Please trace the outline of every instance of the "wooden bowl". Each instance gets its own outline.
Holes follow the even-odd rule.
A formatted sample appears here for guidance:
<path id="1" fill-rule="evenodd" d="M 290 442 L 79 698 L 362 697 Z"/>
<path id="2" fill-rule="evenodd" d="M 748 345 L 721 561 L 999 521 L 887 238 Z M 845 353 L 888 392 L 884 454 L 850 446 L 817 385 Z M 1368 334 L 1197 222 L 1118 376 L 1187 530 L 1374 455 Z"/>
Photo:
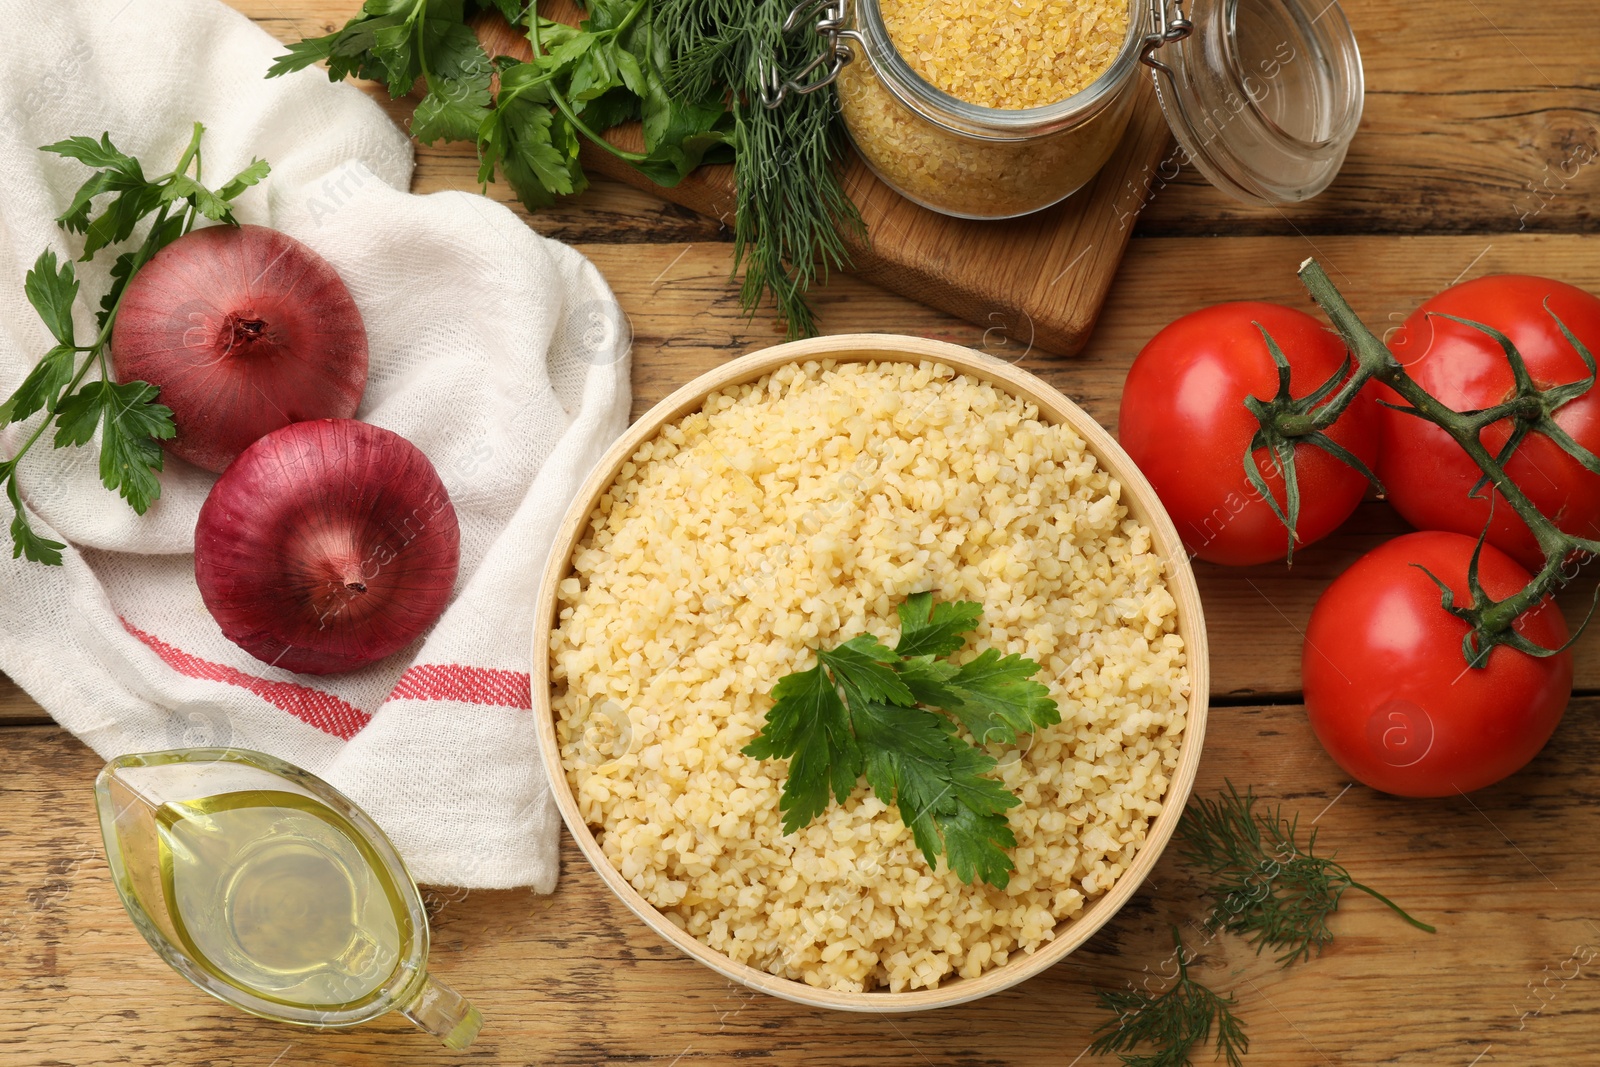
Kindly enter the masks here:
<path id="1" fill-rule="evenodd" d="M 1154 866 L 1173 833 L 1190 794 L 1200 758 L 1208 701 L 1208 659 L 1205 627 L 1189 557 L 1149 483 L 1108 432 L 1049 384 L 1000 360 L 951 344 L 909 336 L 854 334 L 798 341 L 751 353 L 690 382 L 649 410 L 611 447 L 577 493 L 558 530 L 542 579 L 534 617 L 532 681 L 533 708 L 544 767 L 566 825 L 588 860 L 618 898 L 656 932 L 687 955 L 729 979 L 789 1001 L 836 1010 L 890 1012 L 924 1010 L 960 1004 L 1003 990 L 1042 972 L 1084 943 L 1132 897 Z M 1084 440 L 1101 465 L 1123 485 L 1122 504 L 1152 532 L 1153 546 L 1168 561 L 1168 585 L 1178 605 L 1178 629 L 1186 644 L 1190 695 L 1178 762 L 1162 807 L 1132 863 L 1112 887 L 1077 916 L 1058 925 L 1055 938 L 1030 953 L 1015 952 L 1007 962 L 974 978 L 949 977 L 933 990 L 849 993 L 820 989 L 737 962 L 678 928 L 634 889 L 610 863 L 581 815 L 561 761 L 551 703 L 549 651 L 551 632 L 556 623 L 557 585 L 569 574 L 573 549 L 585 531 L 595 502 L 612 483 L 623 464 L 665 425 L 700 409 L 708 394 L 757 379 L 789 363 L 825 359 L 841 362 L 934 360 L 1035 403 L 1043 421 L 1069 424 Z"/>

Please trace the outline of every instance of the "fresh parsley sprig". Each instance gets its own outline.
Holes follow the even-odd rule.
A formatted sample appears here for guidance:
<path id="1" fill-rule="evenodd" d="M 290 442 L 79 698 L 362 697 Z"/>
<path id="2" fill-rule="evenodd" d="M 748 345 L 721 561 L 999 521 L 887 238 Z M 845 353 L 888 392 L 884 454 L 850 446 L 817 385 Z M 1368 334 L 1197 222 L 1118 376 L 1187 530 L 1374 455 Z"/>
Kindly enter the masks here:
<path id="1" fill-rule="evenodd" d="M 42 252 L 24 280 L 25 293 L 55 342 L 10 397 L 0 404 L 0 426 L 23 422 L 42 411 L 46 414 L 10 459 L 0 461 L 0 479 L 15 514 L 10 525 L 14 556 L 49 565 L 61 565 L 63 544 L 39 535 L 31 528 L 16 481 L 17 465 L 52 424 L 56 427 L 53 447 L 82 446 L 101 433 L 100 474 L 104 486 L 118 492 L 139 515 L 161 494 L 156 474 L 164 465 L 159 442 L 175 435 L 171 410 L 156 402 L 157 387 L 145 382 L 115 383 L 108 364 L 107 348 L 123 293 L 130 279 L 155 253 L 192 228 L 200 218 L 235 225 L 231 201 L 268 174 L 268 163 L 256 160 L 214 191 L 201 183 L 203 126 L 195 123 L 191 138 L 172 171 L 147 179 L 139 161 L 115 148 L 106 132 L 99 140 L 80 135 L 41 148 L 95 168 L 56 221 L 64 230 L 85 236 L 81 261 L 89 261 L 102 249 L 129 240 L 140 223 L 150 217 L 149 230 L 136 248 L 119 254 L 111 270 L 112 283 L 98 303 L 96 335 L 86 344 L 79 344 L 72 312 L 81 290 L 72 261 L 61 263 L 52 249 Z"/>
<path id="2" fill-rule="evenodd" d="M 761 734 L 742 750 L 753 758 L 791 760 L 780 802 L 785 834 L 801 829 L 822 813 L 831 801 L 846 802 L 863 774 L 876 797 L 896 808 L 931 868 L 943 854 L 950 868 L 967 884 L 979 878 L 1003 889 L 1014 867 L 1006 850 L 1017 845 L 1004 813 L 1021 801 L 988 775 L 998 761 L 959 735 L 958 722 L 980 743 L 1016 744 L 1017 736 L 1060 721 L 1059 710 L 1043 684 L 1030 680 L 1041 666 L 1016 654 L 1002 656 L 992 648 L 959 667 L 944 658 L 959 652 L 981 616 L 981 605 L 972 602 L 934 603 L 931 592 L 911 595 L 898 609 L 902 635 L 892 651 L 870 634 L 859 635 L 832 649 L 817 649 L 817 666 L 779 679 Z"/>
<path id="3" fill-rule="evenodd" d="M 660 186 L 674 186 L 702 162 L 734 160 L 736 184 L 735 269 L 745 266 L 742 303 L 751 312 L 770 293 L 794 337 L 816 332 L 806 293 L 819 274 L 848 263 L 844 235 L 865 233 L 834 169 L 842 148 L 830 92 L 802 96 L 773 111 L 759 103 L 768 63 L 790 71 L 804 68 L 826 46 L 819 34 L 781 32 L 791 0 L 586 0 L 586 17 L 577 28 L 550 20 L 519 0 L 367 0 L 356 16 L 336 32 L 290 45 L 268 70 L 271 78 L 324 62 L 333 81 L 352 75 L 385 83 L 393 98 L 426 88 L 411 120 L 411 133 L 424 144 L 447 140 L 475 142 L 485 185 L 499 174 L 531 211 L 588 186 L 578 155 L 584 139 L 625 161 Z M 533 57 L 525 62 L 484 53 L 470 21 L 494 10 L 527 34 Z M 602 136 L 609 129 L 636 119 L 643 125 L 643 152 L 624 151 Z"/>
<path id="4" fill-rule="evenodd" d="M 1268 947 L 1283 950 L 1276 961 L 1284 966 L 1320 952 L 1334 937 L 1327 921 L 1349 888 L 1372 896 L 1414 927 L 1433 934 L 1435 928 L 1414 918 L 1380 892 L 1354 880 L 1347 869 L 1332 858 L 1315 856 L 1317 830 L 1313 830 L 1303 846 L 1298 840 L 1298 819 L 1285 819 L 1280 809 L 1256 811 L 1257 798 L 1249 788 L 1242 796 L 1230 781 L 1216 799 L 1195 798 L 1177 829 L 1184 861 L 1205 873 L 1211 880 L 1205 891 L 1213 907 L 1205 926 L 1243 935 L 1259 952 Z"/>
<path id="5" fill-rule="evenodd" d="M 497 170 L 531 211 L 588 186 L 577 153 L 584 137 L 632 164 L 659 185 L 675 185 L 714 148 L 726 143 L 730 121 L 719 96 L 698 101 L 674 99 L 665 89 L 662 72 L 669 61 L 668 41 L 654 31 L 654 0 L 590 0 L 587 19 L 576 28 L 540 16 L 534 8 L 514 0 L 367 0 L 356 17 L 335 33 L 295 43 L 268 68 L 272 78 L 325 61 L 334 81 L 350 75 L 385 82 L 392 97 L 406 95 L 420 82 L 426 87 L 411 120 L 411 132 L 419 142 L 470 141 L 478 146 L 481 182 L 492 182 Z M 527 62 L 487 56 L 467 20 L 491 7 L 527 34 L 534 56 Z M 615 125 L 642 119 L 646 150 L 629 153 L 600 136 Z"/>
<path id="6" fill-rule="evenodd" d="M 1174 928 L 1176 976 L 1170 987 L 1158 994 L 1131 987 L 1123 991 L 1097 991 L 1098 1004 L 1115 1016 L 1100 1026 L 1090 1047 L 1095 1054 L 1118 1054 L 1125 1067 L 1186 1067 L 1192 1051 L 1209 1043 L 1214 1032 L 1217 1052 L 1232 1067 L 1242 1067 L 1241 1059 L 1250 1045 L 1242 1021 L 1232 1014 L 1233 994 L 1224 998 L 1190 976 L 1188 969 L 1191 958 Z M 1133 1051 L 1142 1044 L 1155 1048 L 1151 1054 L 1138 1054 Z"/>

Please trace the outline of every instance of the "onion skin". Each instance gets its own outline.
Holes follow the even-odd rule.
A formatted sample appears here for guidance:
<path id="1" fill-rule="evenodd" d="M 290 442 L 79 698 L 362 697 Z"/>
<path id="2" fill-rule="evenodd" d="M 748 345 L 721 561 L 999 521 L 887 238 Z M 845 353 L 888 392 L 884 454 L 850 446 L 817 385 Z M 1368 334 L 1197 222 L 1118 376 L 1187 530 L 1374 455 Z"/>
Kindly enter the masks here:
<path id="1" fill-rule="evenodd" d="M 290 423 L 319 418 L 350 418 L 356 413 L 368 376 L 368 346 L 363 320 L 346 286 L 331 266 L 308 246 L 279 231 L 255 225 L 218 225 L 193 231 L 160 250 L 129 282 L 109 340 L 114 374 L 119 383 L 141 380 L 158 386 L 160 402 L 172 409 L 177 435 L 163 444 L 171 453 L 205 469 L 218 473 L 256 440 Z"/>
<path id="2" fill-rule="evenodd" d="M 302 421 L 271 433 L 247 448 L 217 481 L 200 512 L 195 541 L 196 578 L 203 600 L 227 638 L 260 660 L 298 673 L 325 674 L 354 670 L 383 659 L 406 647 L 430 628 L 447 607 L 459 568 L 459 524 L 448 494 L 433 465 L 419 449 L 395 433 L 354 419 Z"/>

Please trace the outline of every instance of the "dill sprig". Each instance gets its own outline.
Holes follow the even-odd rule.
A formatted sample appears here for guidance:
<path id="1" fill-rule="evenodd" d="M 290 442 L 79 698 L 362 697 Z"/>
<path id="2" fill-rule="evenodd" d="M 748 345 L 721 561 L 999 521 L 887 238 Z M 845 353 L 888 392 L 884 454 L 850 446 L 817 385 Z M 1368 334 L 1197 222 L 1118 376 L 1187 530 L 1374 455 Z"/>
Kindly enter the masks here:
<path id="1" fill-rule="evenodd" d="M 1213 880 L 1205 891 L 1214 906 L 1204 925 L 1207 932 L 1222 929 L 1242 935 L 1260 951 L 1266 947 L 1285 950 L 1276 960 L 1283 967 L 1318 952 L 1334 937 L 1327 923 L 1346 889 L 1356 889 L 1375 898 L 1416 928 L 1432 933 L 1435 928 L 1415 919 L 1382 894 L 1358 882 L 1334 858 L 1315 856 L 1316 830 L 1301 847 L 1297 834 L 1298 819 L 1284 819 L 1280 808 L 1258 812 L 1252 789 L 1241 795 L 1230 781 L 1216 800 L 1195 798 L 1177 829 L 1184 861 L 1203 870 Z M 1233 995 L 1222 997 L 1188 975 L 1189 957 L 1174 927 L 1176 980 L 1158 995 L 1130 987 L 1126 991 L 1097 993 L 1099 1005 L 1116 1016 L 1098 1028 L 1091 1049 L 1098 1054 L 1118 1053 L 1125 1067 L 1185 1067 L 1192 1051 L 1216 1033 L 1217 1054 L 1236 1067 L 1249 1046 L 1242 1023 L 1232 1015 Z M 1131 1051 L 1143 1043 L 1154 1048 L 1153 1054 L 1136 1054 Z"/>
<path id="2" fill-rule="evenodd" d="M 771 110 L 762 105 L 763 72 L 775 62 L 779 71 L 801 70 L 828 46 L 820 35 L 807 31 L 785 36 L 782 27 L 793 0 L 656 0 L 656 29 L 670 42 L 674 58 L 666 80 L 672 94 L 694 100 L 724 90 L 732 116 L 736 201 L 734 270 L 745 267 L 741 301 L 752 310 L 764 292 L 771 291 L 791 337 L 814 335 L 817 327 L 806 294 L 813 281 L 849 264 L 846 236 L 865 233 L 859 213 L 840 183 L 836 167 L 842 149 L 833 91 L 791 96 Z"/>
<path id="3" fill-rule="evenodd" d="M 1098 1029 L 1090 1049 L 1097 1054 L 1118 1054 L 1125 1067 L 1185 1067 L 1193 1050 L 1209 1041 L 1214 1029 L 1217 1054 L 1225 1058 L 1230 1067 L 1240 1067 L 1249 1042 L 1242 1022 L 1232 1014 L 1233 994 L 1223 997 L 1188 975 L 1188 959 L 1176 927 L 1173 931 L 1177 975 L 1172 985 L 1158 995 L 1131 987 L 1124 991 L 1098 991 L 1098 1004 L 1115 1015 Z M 1148 1055 L 1132 1051 L 1142 1044 L 1156 1049 Z"/>
<path id="4" fill-rule="evenodd" d="M 1214 906 L 1205 924 L 1208 930 L 1224 929 L 1243 936 L 1260 951 L 1268 947 L 1283 950 L 1276 960 L 1283 966 L 1321 952 L 1334 936 L 1327 922 L 1347 889 L 1356 889 L 1381 902 L 1414 927 L 1433 934 L 1435 928 L 1414 918 L 1378 891 L 1353 879 L 1347 869 L 1332 858 L 1315 856 L 1317 830 L 1312 830 L 1303 847 L 1298 840 L 1298 819 L 1284 819 L 1280 808 L 1258 811 L 1252 789 L 1241 795 L 1229 781 L 1217 800 L 1195 798 L 1177 829 L 1186 862 L 1204 871 L 1212 881 L 1205 891 Z"/>

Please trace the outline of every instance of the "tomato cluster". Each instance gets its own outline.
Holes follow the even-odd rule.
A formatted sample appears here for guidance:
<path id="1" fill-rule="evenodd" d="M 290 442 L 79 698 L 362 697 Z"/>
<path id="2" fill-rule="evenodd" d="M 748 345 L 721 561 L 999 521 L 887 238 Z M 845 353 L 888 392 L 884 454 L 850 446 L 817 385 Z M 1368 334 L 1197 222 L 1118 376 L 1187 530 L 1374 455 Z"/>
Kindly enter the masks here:
<path id="1" fill-rule="evenodd" d="M 1325 749 L 1347 772 L 1374 788 L 1403 795 L 1440 796 L 1482 788 L 1522 768 L 1550 738 L 1571 695 L 1572 663 L 1567 651 L 1541 657 L 1501 644 L 1472 667 L 1463 645 L 1472 627 L 1442 606 L 1445 586 L 1459 605 L 1473 602 L 1467 575 L 1478 537 L 1484 535 L 1477 576 L 1484 594 L 1499 601 L 1526 586 L 1545 559 L 1529 528 L 1499 493 L 1480 485 L 1481 470 L 1444 429 L 1419 416 L 1387 385 L 1368 383 L 1326 432 L 1332 443 L 1375 473 L 1390 504 L 1419 531 L 1390 541 L 1364 556 L 1332 584 L 1314 608 L 1302 656 L 1303 689 L 1311 723 Z M 1288 365 L 1288 397 L 1310 397 L 1348 366 L 1344 340 L 1304 312 L 1268 303 L 1236 302 L 1198 310 L 1168 325 L 1142 350 L 1129 373 L 1119 414 L 1121 443 L 1151 482 L 1193 557 L 1221 564 L 1248 565 L 1283 559 L 1289 547 L 1284 474 L 1267 447 L 1253 451 L 1270 499 L 1246 475 L 1245 455 L 1262 424 L 1246 399 L 1267 403 L 1279 393 L 1279 370 L 1265 335 L 1271 335 Z M 1565 283 L 1529 276 L 1491 276 L 1455 286 L 1426 301 L 1386 342 L 1411 379 L 1456 412 L 1481 411 L 1516 395 L 1516 371 L 1496 332 L 1514 345 L 1539 389 L 1590 378 L 1591 369 L 1571 340 L 1600 353 L 1600 299 Z M 1600 479 L 1537 427 L 1524 429 L 1503 469 L 1541 512 L 1570 534 L 1600 540 Z M 1346 520 L 1366 493 L 1367 475 L 1323 446 L 1296 442 L 1291 449 L 1300 498 L 1293 543 L 1297 549 L 1327 536 Z M 1555 426 L 1583 448 L 1600 455 L 1600 390 L 1591 389 L 1553 411 Z M 1563 649 L 1569 633 L 1558 608 L 1547 598 L 1516 621 L 1514 631 L 1544 649 Z M 1498 457 L 1516 428 L 1508 418 L 1487 426 L 1479 441 Z"/>

